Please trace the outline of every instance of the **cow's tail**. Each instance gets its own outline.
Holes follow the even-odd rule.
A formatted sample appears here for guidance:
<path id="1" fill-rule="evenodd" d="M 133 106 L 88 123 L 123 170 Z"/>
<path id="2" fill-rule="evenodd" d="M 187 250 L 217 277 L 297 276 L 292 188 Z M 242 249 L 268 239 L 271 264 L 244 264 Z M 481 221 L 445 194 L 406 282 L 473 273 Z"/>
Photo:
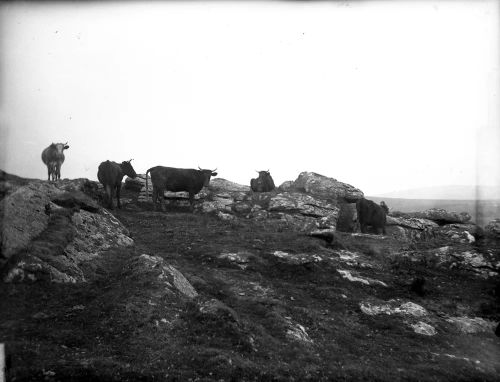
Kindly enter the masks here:
<path id="1" fill-rule="evenodd" d="M 149 194 L 148 181 L 148 174 L 151 170 L 152 169 L 148 169 L 146 172 L 146 202 L 149 198 Z"/>

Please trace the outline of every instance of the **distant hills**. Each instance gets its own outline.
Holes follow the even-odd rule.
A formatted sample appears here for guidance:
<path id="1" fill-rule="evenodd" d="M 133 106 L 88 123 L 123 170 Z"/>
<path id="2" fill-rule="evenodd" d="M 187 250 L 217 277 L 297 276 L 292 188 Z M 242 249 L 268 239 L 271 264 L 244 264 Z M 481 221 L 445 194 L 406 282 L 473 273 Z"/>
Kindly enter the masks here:
<path id="1" fill-rule="evenodd" d="M 426 187 L 403 190 L 395 191 L 376 195 L 374 196 L 388 198 L 411 199 L 426 199 L 457 200 L 500 200 L 500 187 L 488 186 L 477 186 L 455 185 L 447 185 L 449 186 L 430 187 Z"/>

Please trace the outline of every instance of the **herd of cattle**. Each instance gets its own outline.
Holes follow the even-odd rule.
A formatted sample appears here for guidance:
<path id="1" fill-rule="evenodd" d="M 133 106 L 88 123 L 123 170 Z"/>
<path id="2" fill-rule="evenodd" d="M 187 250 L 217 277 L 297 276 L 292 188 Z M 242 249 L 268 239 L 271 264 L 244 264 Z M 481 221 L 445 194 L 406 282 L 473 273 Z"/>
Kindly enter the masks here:
<path id="1" fill-rule="evenodd" d="M 200 169 L 183 169 L 160 166 L 156 166 L 146 170 L 146 193 L 149 198 L 148 185 L 148 174 L 150 174 L 153 188 L 152 199 L 156 211 L 158 203 L 164 212 L 164 191 L 178 192 L 183 191 L 188 192 L 190 205 L 193 211 L 194 196 L 209 184 L 211 177 L 217 176 L 216 170 Z M 108 208 L 113 209 L 113 195 L 117 200 L 117 207 L 121 209 L 120 193 L 124 175 L 134 179 L 137 175 L 131 164 L 132 159 L 121 164 L 108 160 L 101 163 L 98 168 L 97 176 L 105 191 L 105 203 Z M 356 207 L 359 225 L 362 233 L 366 233 L 369 225 L 376 232 L 385 234 L 386 216 L 390 210 L 383 200 L 380 205 L 370 200 L 362 198 L 356 202 Z M 64 151 L 70 147 L 65 143 L 53 143 L 42 151 L 42 160 L 48 170 L 48 181 L 54 181 L 60 179 L 60 172 L 61 166 L 65 159 Z M 250 180 L 251 191 L 256 192 L 269 192 L 275 190 L 275 184 L 268 169 L 267 171 L 258 171 L 259 177 Z"/>

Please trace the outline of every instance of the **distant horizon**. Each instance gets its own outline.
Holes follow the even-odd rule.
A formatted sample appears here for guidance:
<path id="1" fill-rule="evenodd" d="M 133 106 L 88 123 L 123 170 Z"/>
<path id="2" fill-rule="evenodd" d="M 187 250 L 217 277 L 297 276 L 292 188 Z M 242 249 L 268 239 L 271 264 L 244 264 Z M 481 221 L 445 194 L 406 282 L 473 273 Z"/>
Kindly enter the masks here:
<path id="1" fill-rule="evenodd" d="M 430 201 L 432 200 L 455 201 L 500 201 L 500 189 L 493 186 L 443 185 L 445 186 L 425 187 L 401 190 L 396 190 L 379 194 L 375 194 L 367 193 L 361 189 L 365 197 L 369 198 L 371 197 L 376 198 L 397 199 Z M 451 195 L 448 197 L 438 197 L 443 190 L 454 189 L 465 189 L 470 189 L 468 190 L 478 189 L 487 190 L 481 194 L 488 196 L 479 198 L 469 197 L 462 197 L 462 198 Z M 44 178 L 34 177 L 27 177 L 14 173 L 6 171 L 1 167 L 0 170 L 8 174 L 28 179 L 48 180 Z M 242 183 L 226 177 L 217 175 L 214 179 L 218 178 L 223 179 L 242 185 L 249 185 L 251 184 Z M 290 181 L 295 181 L 296 178 L 280 182 L 276 182 L 276 187 L 278 187 L 285 182 Z M 85 178 L 94 181 L 99 181 L 96 179 L 92 179 L 85 177 L 68 178 L 63 176 L 62 179 L 68 179 Z M 347 182 L 342 182 L 355 187 L 357 186 Z M 434 192 L 434 196 L 430 196 L 428 192 Z M 419 192 L 423 193 L 419 196 L 414 196 Z M 138 175 L 144 175 L 144 173 L 138 172 Z M 125 182 L 127 176 L 125 176 L 122 181 Z M 426 191 L 428 195 L 424 195 Z"/>
<path id="2" fill-rule="evenodd" d="M 500 200 L 500 187 L 485 185 L 442 185 L 444 186 L 424 187 L 420 187 L 409 189 L 402 189 L 370 195 L 376 197 L 381 197 L 403 199 L 433 200 L 437 199 L 446 200 Z"/>

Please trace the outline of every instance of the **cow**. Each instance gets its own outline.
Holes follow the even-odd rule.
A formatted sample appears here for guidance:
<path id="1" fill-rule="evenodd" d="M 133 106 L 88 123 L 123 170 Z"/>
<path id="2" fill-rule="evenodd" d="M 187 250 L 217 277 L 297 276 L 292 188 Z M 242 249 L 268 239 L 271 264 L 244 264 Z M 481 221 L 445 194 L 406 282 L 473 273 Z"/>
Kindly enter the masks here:
<path id="1" fill-rule="evenodd" d="M 48 172 L 48 180 L 54 181 L 60 179 L 60 170 L 61 166 L 65 159 L 63 151 L 69 148 L 66 141 L 66 143 L 53 143 L 49 146 L 43 150 L 41 157 L 43 162 L 47 166 Z"/>
<path id="2" fill-rule="evenodd" d="M 362 233 L 367 233 L 367 226 L 371 226 L 377 235 L 381 229 L 384 236 L 386 233 L 385 227 L 386 223 L 386 215 L 388 214 L 389 210 L 386 204 L 382 201 L 379 205 L 372 201 L 362 198 L 356 202 L 356 207 L 359 225 Z"/>
<path id="3" fill-rule="evenodd" d="M 267 171 L 257 171 L 259 174 L 258 178 L 252 178 L 250 182 L 251 188 L 253 192 L 267 192 L 272 191 L 275 189 L 275 185 L 270 173 L 268 169 Z"/>
<path id="4" fill-rule="evenodd" d="M 146 196 L 149 197 L 148 186 L 148 174 L 151 173 L 151 180 L 153 187 L 152 199 L 155 211 L 157 208 L 158 201 L 163 211 L 166 211 L 163 202 L 165 190 L 174 192 L 187 191 L 189 195 L 190 208 L 193 212 L 194 199 L 194 195 L 200 192 L 203 187 L 208 186 L 211 177 L 217 175 L 216 169 L 212 170 L 198 168 L 198 170 L 194 169 L 184 169 L 160 166 L 156 166 L 147 170 L 146 175 Z"/>
<path id="5" fill-rule="evenodd" d="M 104 186 L 105 192 L 105 198 L 104 202 L 109 209 L 113 209 L 113 194 L 116 193 L 117 203 L 117 207 L 121 209 L 120 195 L 122 178 L 126 175 L 132 178 L 137 177 L 136 173 L 131 164 L 132 159 L 128 161 L 124 161 L 120 164 L 109 160 L 101 163 L 98 168 L 97 176 L 100 183 Z"/>

